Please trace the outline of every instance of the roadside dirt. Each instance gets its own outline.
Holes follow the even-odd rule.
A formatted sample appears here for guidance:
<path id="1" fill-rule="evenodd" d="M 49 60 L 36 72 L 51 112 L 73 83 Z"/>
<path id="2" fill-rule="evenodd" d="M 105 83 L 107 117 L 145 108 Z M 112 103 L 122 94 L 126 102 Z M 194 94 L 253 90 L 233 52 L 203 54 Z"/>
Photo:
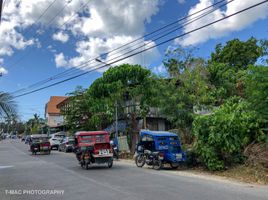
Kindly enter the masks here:
<path id="1" fill-rule="evenodd" d="M 166 165 L 162 171 L 173 174 L 185 176 L 195 177 L 205 179 L 223 181 L 228 181 L 240 183 L 245 183 L 261 185 L 268 185 L 268 170 L 260 166 L 253 167 L 242 165 L 234 167 L 224 171 L 216 172 L 211 172 L 206 170 L 202 168 L 190 168 L 183 167 L 176 170 L 170 169 L 168 165 Z M 119 162 L 135 166 L 135 164 L 134 160 L 128 159 L 120 159 Z"/>

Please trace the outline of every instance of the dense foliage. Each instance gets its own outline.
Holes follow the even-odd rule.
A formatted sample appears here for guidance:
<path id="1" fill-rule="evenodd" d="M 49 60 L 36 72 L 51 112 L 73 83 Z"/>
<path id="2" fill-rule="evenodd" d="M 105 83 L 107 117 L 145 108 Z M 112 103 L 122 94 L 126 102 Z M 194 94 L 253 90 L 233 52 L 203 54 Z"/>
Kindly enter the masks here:
<path id="1" fill-rule="evenodd" d="M 268 128 L 268 67 L 260 64 L 267 62 L 268 42 L 264 40 L 260 41 L 252 37 L 246 41 L 236 39 L 229 41 L 224 45 L 220 44 L 216 46 L 215 50 L 207 61 L 201 58 L 194 57 L 194 50 L 178 48 L 168 50 L 163 63 L 168 73 L 167 77 L 155 77 L 149 70 L 137 65 L 124 64 L 116 67 L 110 68 L 87 89 L 78 88 L 75 92 L 70 94 L 69 107 L 64 114 L 70 131 L 81 130 L 95 130 L 102 129 L 114 122 L 116 106 L 121 119 L 123 118 L 129 121 L 128 133 L 131 139 L 131 146 L 134 147 L 135 141 L 133 135 L 137 130 L 137 118 L 145 118 L 151 107 L 158 107 L 166 118 L 171 124 L 173 128 L 178 129 L 185 142 L 192 147 L 193 153 L 209 170 L 221 170 L 232 164 L 242 162 L 244 158 L 242 152 L 251 141 L 265 141 L 265 132 Z"/>
<path id="2" fill-rule="evenodd" d="M 196 137 L 195 148 L 196 151 L 200 156 L 205 165 L 211 170 L 215 170 L 224 169 L 225 166 L 233 163 L 241 161 L 243 149 L 251 142 L 256 139 L 261 137 L 259 129 L 258 119 L 256 113 L 249 108 L 249 104 L 245 101 L 238 97 L 232 97 L 217 109 L 213 111 L 211 115 L 200 116 L 196 117 L 193 125 L 194 129 L 194 133 Z"/>

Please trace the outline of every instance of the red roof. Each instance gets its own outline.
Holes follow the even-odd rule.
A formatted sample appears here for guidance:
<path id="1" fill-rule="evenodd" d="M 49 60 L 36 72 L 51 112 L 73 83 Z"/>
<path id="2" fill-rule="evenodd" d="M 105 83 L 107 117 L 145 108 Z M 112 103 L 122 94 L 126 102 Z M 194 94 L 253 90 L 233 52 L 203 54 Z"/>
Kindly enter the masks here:
<path id="1" fill-rule="evenodd" d="M 57 105 L 69 97 L 61 96 L 51 96 L 49 101 L 46 105 L 46 113 L 51 114 L 60 114 L 60 109 L 57 108 Z"/>

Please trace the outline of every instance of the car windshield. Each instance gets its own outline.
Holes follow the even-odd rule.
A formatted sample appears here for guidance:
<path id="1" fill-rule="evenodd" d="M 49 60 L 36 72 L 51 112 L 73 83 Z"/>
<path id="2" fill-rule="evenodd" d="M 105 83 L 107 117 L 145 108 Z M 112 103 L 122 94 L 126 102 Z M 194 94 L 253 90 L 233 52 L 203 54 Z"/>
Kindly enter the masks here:
<path id="1" fill-rule="evenodd" d="M 48 142 L 48 138 L 32 138 L 32 142 L 34 143 L 41 142 Z"/>
<path id="2" fill-rule="evenodd" d="M 76 142 L 73 140 L 69 140 L 68 143 L 70 144 L 74 144 Z"/>
<path id="3" fill-rule="evenodd" d="M 94 140 L 94 136 L 90 135 L 83 135 L 85 136 L 81 136 L 81 143 L 92 143 Z"/>
<path id="4" fill-rule="evenodd" d="M 106 138 L 105 135 L 96 135 L 95 138 L 96 138 L 96 142 L 106 142 Z"/>
<path id="5" fill-rule="evenodd" d="M 177 153 L 181 151 L 181 147 L 180 146 L 170 145 L 168 147 L 168 151 L 173 153 Z"/>

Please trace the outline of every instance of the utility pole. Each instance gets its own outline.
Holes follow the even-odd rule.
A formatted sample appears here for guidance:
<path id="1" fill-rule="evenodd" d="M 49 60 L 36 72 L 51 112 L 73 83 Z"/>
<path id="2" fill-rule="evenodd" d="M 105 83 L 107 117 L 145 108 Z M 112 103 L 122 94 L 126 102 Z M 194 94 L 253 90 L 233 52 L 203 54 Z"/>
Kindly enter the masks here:
<path id="1" fill-rule="evenodd" d="M 115 133 L 116 140 L 118 140 L 118 109 L 117 100 L 115 104 L 116 114 L 116 128 L 115 126 L 116 135 Z M 118 142 L 119 141 L 117 141 L 117 142 Z"/>
<path id="2" fill-rule="evenodd" d="M 2 12 L 3 0 L 0 0 L 0 23 L 1 25 L 1 20 Z"/>
<path id="3" fill-rule="evenodd" d="M 115 119 L 116 117 L 115 121 L 116 125 L 115 123 L 115 137 L 118 143 L 118 108 L 117 99 L 115 102 L 115 109 L 116 113 L 115 116 L 116 114 Z M 98 62 L 105 64 L 106 66 L 110 66 L 111 68 L 111 65 L 107 63 L 106 63 L 103 61 L 97 58 L 96 57 L 95 61 Z"/>

